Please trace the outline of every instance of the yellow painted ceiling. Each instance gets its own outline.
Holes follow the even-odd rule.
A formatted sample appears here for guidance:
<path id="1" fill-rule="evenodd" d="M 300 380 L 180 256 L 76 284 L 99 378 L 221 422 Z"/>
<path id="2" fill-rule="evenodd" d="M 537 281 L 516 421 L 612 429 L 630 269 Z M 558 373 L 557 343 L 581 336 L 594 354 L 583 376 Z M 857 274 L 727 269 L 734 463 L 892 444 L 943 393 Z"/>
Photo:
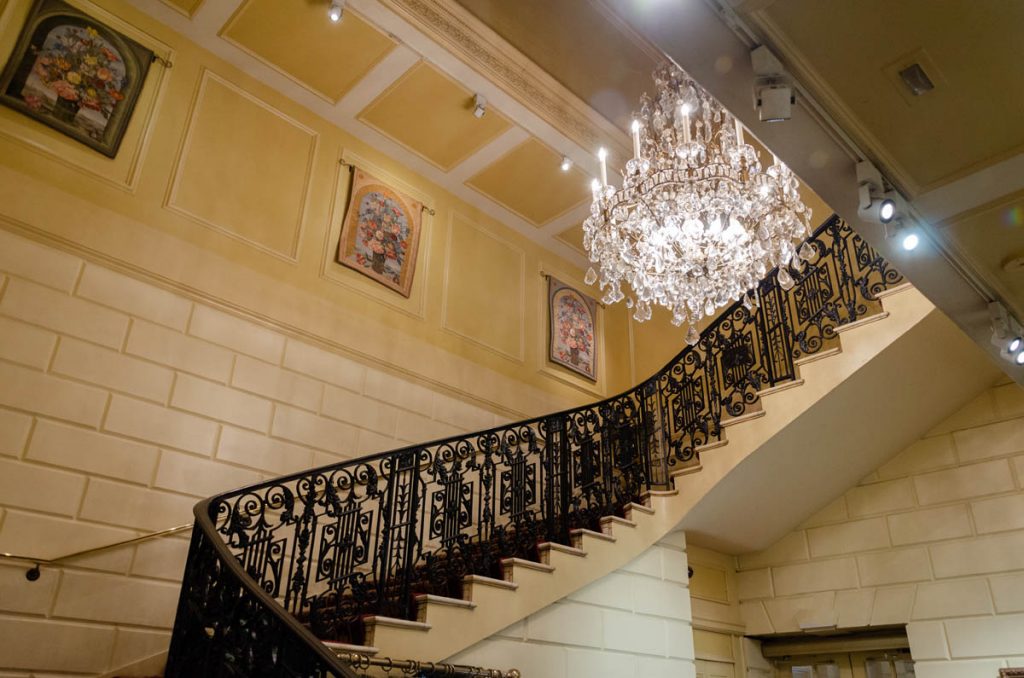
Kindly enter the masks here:
<path id="1" fill-rule="evenodd" d="M 473 93 L 426 62 L 419 62 L 394 84 L 360 113 L 358 118 L 444 170 L 448 170 L 510 128 L 510 122 L 491 106 L 481 119 L 473 115 Z"/>
<path id="2" fill-rule="evenodd" d="M 547 72 L 574 94 L 615 124 L 626 130 L 642 93 L 654 89 L 650 76 L 656 65 L 652 52 L 628 36 L 621 24 L 588 0 L 456 0 L 490 28 Z"/>
<path id="3" fill-rule="evenodd" d="M 468 185 L 505 206 L 536 226 L 541 226 L 589 197 L 588 177 L 575 166 L 565 173 L 560 168 L 561 156 L 536 139 L 530 138 L 468 180 Z"/>
<path id="4" fill-rule="evenodd" d="M 980 4 L 974 0 L 902 0 L 896 3 L 889 0 L 791 0 L 769 3 L 753 16 L 776 35 L 776 41 L 786 60 L 811 73 L 851 111 L 854 125 L 872 136 L 913 185 L 904 187 L 915 193 L 933 188 L 990 164 L 1024 148 L 1024 44 L 1024 4 L 1015 0 L 992 0 Z M 922 58 L 936 89 L 919 97 L 908 96 L 895 73 L 906 64 Z"/>
<path id="5" fill-rule="evenodd" d="M 571 247 L 581 252 L 585 252 L 583 244 L 583 231 L 582 224 L 578 224 L 558 234 L 557 238 Z"/>
<path id="6" fill-rule="evenodd" d="M 392 39 L 369 24 L 348 7 L 345 11 L 343 20 L 336 24 L 326 19 L 326 3 L 308 2 L 283 2 L 279 0 L 246 0 L 220 33 L 255 56 L 333 102 L 338 100 L 396 45 Z M 193 0 L 175 0 L 185 4 Z"/>
<path id="7" fill-rule="evenodd" d="M 205 0 L 163 0 L 164 2 L 181 11 L 190 17 L 191 17 L 203 2 Z"/>

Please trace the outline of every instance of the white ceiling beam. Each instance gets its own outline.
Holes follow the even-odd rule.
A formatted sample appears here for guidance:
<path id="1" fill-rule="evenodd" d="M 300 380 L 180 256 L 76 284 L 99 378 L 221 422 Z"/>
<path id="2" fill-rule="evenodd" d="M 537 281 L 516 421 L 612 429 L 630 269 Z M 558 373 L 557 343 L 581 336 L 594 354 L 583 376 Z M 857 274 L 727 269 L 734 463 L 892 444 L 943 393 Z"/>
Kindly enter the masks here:
<path id="1" fill-rule="evenodd" d="M 339 100 L 335 108 L 335 114 L 353 119 L 379 96 L 420 61 L 420 54 L 400 43 L 380 61 Z"/>

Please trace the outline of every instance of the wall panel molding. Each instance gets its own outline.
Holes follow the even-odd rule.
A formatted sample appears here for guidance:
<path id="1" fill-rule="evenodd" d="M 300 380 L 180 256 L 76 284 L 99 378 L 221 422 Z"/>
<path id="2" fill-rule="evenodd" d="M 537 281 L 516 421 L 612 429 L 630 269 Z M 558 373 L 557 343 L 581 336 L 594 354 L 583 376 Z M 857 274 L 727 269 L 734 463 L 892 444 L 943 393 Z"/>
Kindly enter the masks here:
<path id="1" fill-rule="evenodd" d="M 186 123 L 184 134 L 164 202 L 166 208 L 191 220 L 256 249 L 294 264 L 296 263 L 311 189 L 313 171 L 320 139 L 318 133 L 250 92 L 208 69 L 203 68 Z M 305 155 L 304 174 L 292 197 L 297 201 L 294 216 L 290 215 L 291 229 L 289 241 L 282 249 L 258 240 L 257 234 L 247 234 L 231 224 L 218 221 L 217 215 L 199 213 L 204 209 L 210 209 L 209 205 L 188 205 L 181 202 L 190 199 L 181 195 L 190 169 L 205 168 L 206 163 L 200 162 L 196 168 L 190 166 L 191 154 L 197 150 L 193 143 L 199 127 L 206 122 L 202 117 L 213 87 L 221 87 L 238 97 L 241 101 L 254 106 L 281 122 L 283 131 L 292 128 L 309 139 L 306 149 L 295 146 L 291 152 Z M 256 187 L 244 186 L 234 205 L 230 205 L 236 212 L 249 207 L 249 203 L 268 193 Z M 211 196 L 216 209 L 225 204 L 225 196 L 223 185 L 208 188 L 216 194 Z M 244 213 L 240 217 L 242 222 L 258 219 L 262 208 L 253 202 L 253 214 L 246 220 Z M 268 166 L 269 175 L 279 183 L 282 177 L 280 167 L 276 174 Z M 283 139 L 278 136 L 278 142 L 271 146 L 276 149 L 282 149 Z M 266 165 L 273 165 L 274 158 L 268 156 Z M 274 184 L 273 189 L 280 191 L 280 186 Z M 207 157 L 207 163 L 216 159 Z"/>
<path id="2" fill-rule="evenodd" d="M 444 267 L 441 328 L 497 355 L 520 363 L 525 363 L 526 293 L 526 254 L 523 249 L 483 228 L 466 216 L 453 210 L 449 217 Z M 453 247 L 457 222 L 493 241 L 500 247 L 507 249 L 516 260 L 519 274 L 517 295 L 514 291 L 494 289 L 488 291 L 496 295 L 506 293 L 516 296 L 513 314 L 517 328 L 517 349 L 510 350 L 508 346 L 501 346 L 479 333 L 475 333 L 471 328 L 472 323 L 461 323 L 452 316 L 454 312 L 452 295 L 453 287 L 453 267 L 458 265 Z"/>

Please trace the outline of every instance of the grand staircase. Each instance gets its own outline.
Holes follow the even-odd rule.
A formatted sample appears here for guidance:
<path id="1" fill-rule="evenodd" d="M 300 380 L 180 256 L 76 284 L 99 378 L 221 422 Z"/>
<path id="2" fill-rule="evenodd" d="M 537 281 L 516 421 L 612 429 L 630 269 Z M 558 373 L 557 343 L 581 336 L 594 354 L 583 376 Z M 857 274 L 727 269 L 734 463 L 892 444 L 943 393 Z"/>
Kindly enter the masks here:
<path id="1" fill-rule="evenodd" d="M 445 659 L 628 563 L 678 525 L 690 509 L 731 469 L 928 315 L 934 308 L 841 220 L 833 216 L 809 238 L 819 258 L 793 273 L 794 283 L 783 290 L 774 271 L 759 286 L 757 307 L 731 306 L 661 371 L 632 390 L 599 403 L 485 431 L 310 470 L 213 497 L 196 505 L 196 520 L 167 667 L 167 676 L 225 675 L 356 676 L 337 654 L 356 651 L 436 661 Z"/>

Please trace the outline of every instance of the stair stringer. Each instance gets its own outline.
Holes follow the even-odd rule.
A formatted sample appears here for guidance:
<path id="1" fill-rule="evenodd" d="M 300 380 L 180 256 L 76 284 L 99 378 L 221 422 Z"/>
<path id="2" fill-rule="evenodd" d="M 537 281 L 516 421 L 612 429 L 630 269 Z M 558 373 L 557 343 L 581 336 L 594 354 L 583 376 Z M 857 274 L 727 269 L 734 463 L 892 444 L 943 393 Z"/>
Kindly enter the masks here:
<path id="1" fill-rule="evenodd" d="M 636 509 L 627 512 L 629 519 L 606 520 L 602 529 L 615 540 L 590 533 L 578 534 L 576 545 L 584 554 L 562 549 L 546 549 L 546 558 L 553 569 L 512 561 L 506 567 L 506 578 L 513 586 L 479 577 L 467 585 L 463 597 L 472 600 L 472 607 L 424 600 L 417 622 L 381 619 L 367 621 L 367 641 L 381 656 L 412 657 L 428 661 L 442 661 L 628 564 L 678 526 L 687 513 L 727 474 L 762 445 L 895 341 L 936 310 L 919 291 L 908 285 L 894 290 L 884 298 L 885 313 L 841 329 L 841 350 L 822 359 L 807 360 L 798 366 L 798 387 L 772 389 L 761 396 L 763 415 L 741 421 L 728 428 L 727 444 L 703 453 L 700 467 L 684 467 L 672 477 L 677 492 L 655 492 L 644 498 L 652 512 Z"/>

